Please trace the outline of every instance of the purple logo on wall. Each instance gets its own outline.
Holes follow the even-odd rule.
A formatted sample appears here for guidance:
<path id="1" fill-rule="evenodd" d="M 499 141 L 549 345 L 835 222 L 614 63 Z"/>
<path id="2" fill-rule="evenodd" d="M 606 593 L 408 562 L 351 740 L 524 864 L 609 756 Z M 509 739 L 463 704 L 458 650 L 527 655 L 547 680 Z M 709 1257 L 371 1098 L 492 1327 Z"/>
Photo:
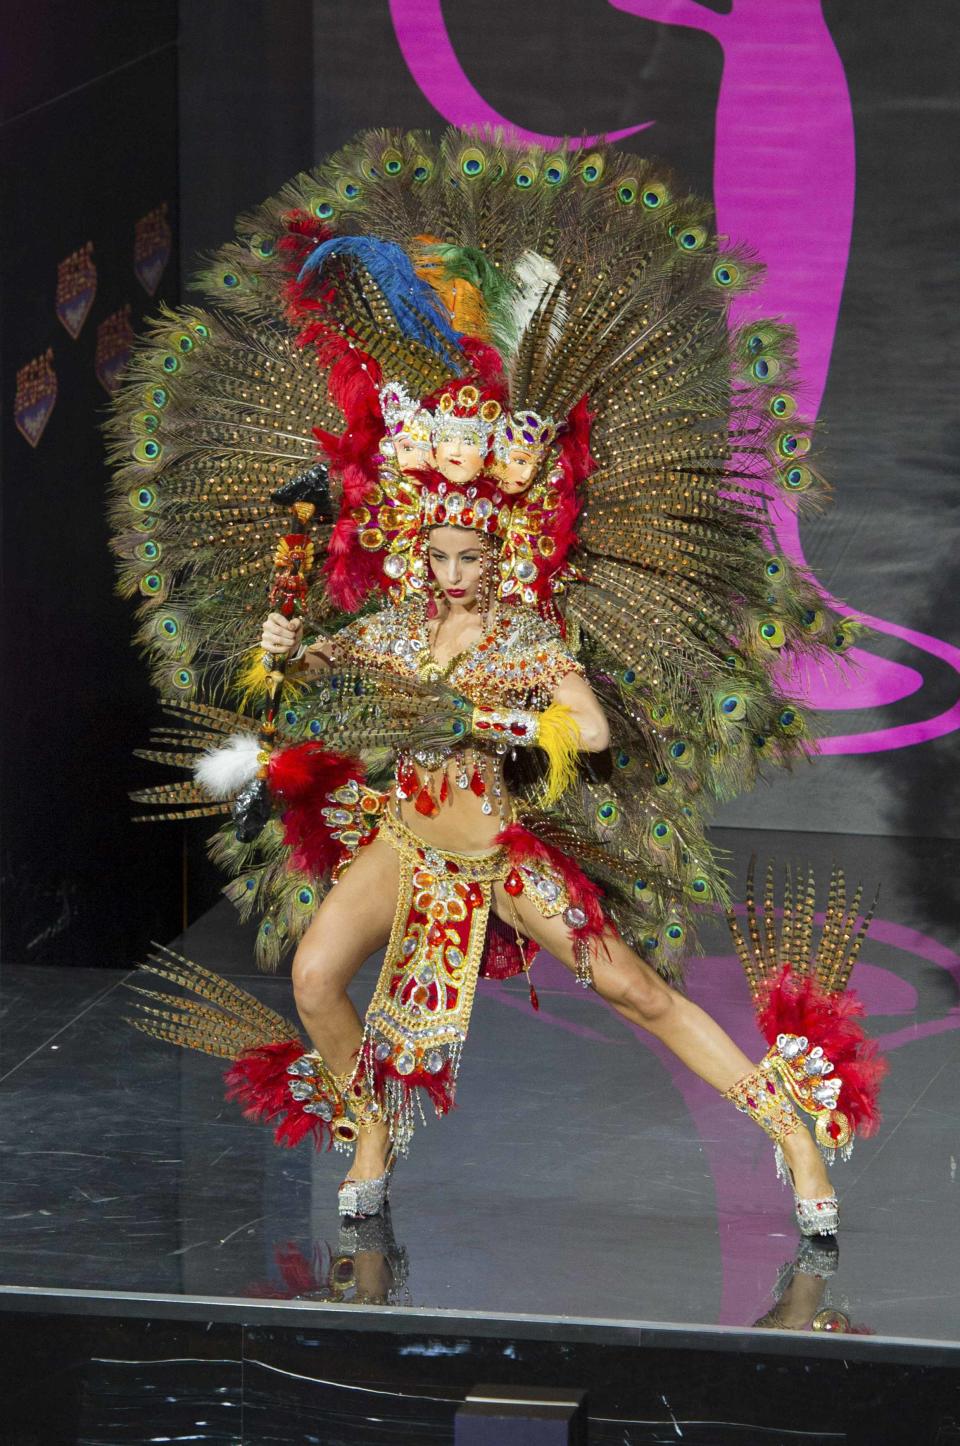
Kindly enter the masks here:
<path id="1" fill-rule="evenodd" d="M 807 415 L 816 418 L 826 382 L 849 255 L 855 188 L 855 153 L 851 103 L 843 66 L 817 0 L 735 0 L 730 14 L 719 14 L 691 0 L 607 0 L 616 9 L 645 20 L 689 28 L 712 36 L 723 50 L 723 71 L 716 116 L 714 190 L 718 232 L 753 244 L 768 266 L 763 289 L 748 302 L 750 315 L 782 316 L 795 325 Z M 528 141 L 556 146 L 563 138 L 528 131 L 495 110 L 468 80 L 451 43 L 439 0 L 389 0 L 397 40 L 409 70 L 430 104 L 451 124 L 467 127 L 499 126 Z M 855 648 L 826 675 L 802 675 L 792 681 L 811 705 L 825 712 L 890 705 L 916 692 L 924 682 L 918 670 Z M 917 722 L 822 739 L 819 751 L 826 754 L 872 753 L 924 742 L 960 728 L 959 700 L 945 711 Z M 919 651 L 947 663 L 960 677 L 960 649 L 929 635 L 862 613 L 830 599 L 841 612 L 862 617 L 870 628 L 908 642 Z M 796 514 L 785 505 L 775 504 L 778 545 L 799 564 L 805 565 Z M 656 124 L 648 118 L 627 129 L 607 132 L 613 142 Z M 769 136 L 777 135 L 776 186 L 770 184 Z M 803 225 L 813 195 L 817 196 L 817 226 Z"/>
<path id="2" fill-rule="evenodd" d="M 14 420 L 19 431 L 32 448 L 37 447 L 57 400 L 58 385 L 52 348 L 48 348 L 44 354 L 33 359 L 17 371 L 14 407 Z"/>
<path id="3" fill-rule="evenodd" d="M 58 266 L 56 305 L 57 316 L 71 337 L 76 341 L 92 306 L 97 292 L 97 269 L 93 257 L 93 241 L 87 241 L 84 246 L 60 262 Z"/>
<path id="4" fill-rule="evenodd" d="M 139 281 L 150 296 L 154 296 L 171 254 L 172 235 L 167 217 L 167 203 L 163 202 L 160 206 L 149 212 L 135 223 L 134 254 L 134 269 Z"/>

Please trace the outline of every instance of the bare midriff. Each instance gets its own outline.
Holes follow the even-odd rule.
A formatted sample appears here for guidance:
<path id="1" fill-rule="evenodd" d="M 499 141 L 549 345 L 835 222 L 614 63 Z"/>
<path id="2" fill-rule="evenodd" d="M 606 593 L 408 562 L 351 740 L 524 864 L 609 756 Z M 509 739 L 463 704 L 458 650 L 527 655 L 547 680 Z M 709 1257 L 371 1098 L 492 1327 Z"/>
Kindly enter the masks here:
<path id="1" fill-rule="evenodd" d="M 483 812 L 483 798 L 470 789 L 458 787 L 456 762 L 452 758 L 444 768 L 432 770 L 429 774 L 420 768 L 416 769 L 422 782 L 429 787 L 438 811 L 430 817 L 416 810 L 414 798 L 402 801 L 392 800 L 391 807 L 409 830 L 427 843 L 441 850 L 464 853 L 480 853 L 494 847 L 494 839 L 503 826 L 498 808 L 489 814 Z M 511 800 L 505 789 L 501 796 L 504 822 L 509 822 L 512 816 Z M 442 782 L 446 777 L 446 796 L 441 802 Z"/>

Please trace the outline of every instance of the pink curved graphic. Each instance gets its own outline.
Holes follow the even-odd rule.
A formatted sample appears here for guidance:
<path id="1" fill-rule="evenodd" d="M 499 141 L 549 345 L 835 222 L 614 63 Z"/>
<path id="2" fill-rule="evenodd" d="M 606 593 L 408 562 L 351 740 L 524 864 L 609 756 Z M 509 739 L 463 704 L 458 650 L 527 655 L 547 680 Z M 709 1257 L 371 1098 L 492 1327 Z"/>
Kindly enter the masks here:
<path id="1" fill-rule="evenodd" d="M 785 317 L 796 327 L 806 413 L 816 419 L 826 382 L 849 253 L 855 189 L 855 147 L 851 103 L 843 67 L 817 0 L 736 0 L 729 14 L 718 14 L 691 0 L 607 0 L 614 8 L 645 20 L 694 29 L 712 36 L 722 48 L 724 65 L 716 117 L 714 192 L 719 232 L 754 243 L 768 266 L 759 304 L 767 315 Z M 464 126 L 502 125 L 523 139 L 554 146 L 564 139 L 519 129 L 490 106 L 467 79 L 449 38 L 439 0 L 390 0 L 393 21 L 403 58 L 427 99 L 449 122 Z M 812 706 L 826 710 L 877 707 L 897 702 L 918 690 L 923 677 L 911 667 L 855 649 L 856 671 L 838 659 L 828 671 L 797 675 L 793 684 Z M 821 753 L 876 752 L 922 742 L 960 728 L 960 701 L 933 719 L 827 740 Z M 944 660 L 960 674 L 960 655 L 948 645 L 911 629 L 870 617 L 869 625 Z M 805 565 L 796 512 L 774 498 L 777 544 L 800 565 Z M 610 132 L 606 138 L 616 141 L 653 123 L 647 122 L 627 130 Z M 756 315 L 757 298 L 744 302 L 742 315 Z M 848 616 L 856 611 L 835 603 Z"/>
<path id="2" fill-rule="evenodd" d="M 952 706 L 932 718 L 871 732 L 829 737 L 820 740 L 817 751 L 821 754 L 865 754 L 908 746 L 940 737 L 960 728 L 960 698 Z M 940 639 L 868 615 L 856 614 L 871 628 L 902 638 L 947 663 L 960 675 L 960 649 Z M 858 650 L 851 650 L 851 656 L 863 657 Z M 854 615 L 851 609 L 841 608 L 849 615 Z"/>

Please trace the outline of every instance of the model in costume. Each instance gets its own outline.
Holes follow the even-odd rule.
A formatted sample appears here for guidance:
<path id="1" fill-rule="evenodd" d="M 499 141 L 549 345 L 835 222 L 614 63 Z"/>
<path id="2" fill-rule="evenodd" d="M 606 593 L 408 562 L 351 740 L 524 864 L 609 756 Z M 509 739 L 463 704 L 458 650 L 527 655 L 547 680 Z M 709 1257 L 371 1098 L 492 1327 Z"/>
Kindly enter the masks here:
<path id="1" fill-rule="evenodd" d="M 792 1177 L 803 1232 L 832 1233 L 838 1208 L 819 1154 L 794 1107 L 811 1111 L 828 1152 L 872 1124 L 879 1066 L 841 991 L 862 936 L 835 883 L 822 952 L 811 960 L 812 903 L 772 956 L 772 896 L 762 939 L 754 910 L 748 954 L 772 1049 L 755 1068 L 712 1019 L 675 989 L 698 907 L 727 903 L 723 872 L 702 832 L 706 805 L 751 783 L 764 762 L 786 763 L 805 752 L 807 722 L 784 691 L 785 659 L 847 648 L 853 629 L 828 613 L 808 579 L 768 548 L 768 497 L 813 498 L 821 486 L 791 391 L 791 333 L 774 320 L 728 331 L 727 300 L 754 282 L 759 266 L 712 234 L 709 206 L 683 194 L 660 166 L 609 150 L 545 152 L 448 132 L 437 147 L 424 135 L 368 133 L 245 219 L 203 276 L 212 305 L 166 313 L 133 361 L 111 426 L 118 466 L 114 510 L 123 590 L 142 596 L 140 636 L 174 723 L 144 756 L 194 768 L 191 781 L 141 791 L 163 818 L 230 812 L 210 850 L 235 875 L 226 890 L 246 916 L 259 909 L 258 958 L 269 969 L 291 948 L 296 1002 L 308 1037 L 225 981 L 171 956 L 150 966 L 204 998 L 153 994 L 138 1022 L 151 1033 L 233 1058 L 229 1088 L 289 1144 L 308 1134 L 357 1151 L 339 1198 L 344 1214 L 371 1215 L 383 1206 L 395 1156 L 406 1151 L 424 1098 L 440 1114 L 450 1108 L 478 976 L 526 972 L 542 945 L 627 1018 L 647 1029 L 766 1130 Z M 386 960 L 363 1023 L 345 991 L 364 959 L 386 944 Z M 277 539 L 279 505 L 294 517 Z"/>

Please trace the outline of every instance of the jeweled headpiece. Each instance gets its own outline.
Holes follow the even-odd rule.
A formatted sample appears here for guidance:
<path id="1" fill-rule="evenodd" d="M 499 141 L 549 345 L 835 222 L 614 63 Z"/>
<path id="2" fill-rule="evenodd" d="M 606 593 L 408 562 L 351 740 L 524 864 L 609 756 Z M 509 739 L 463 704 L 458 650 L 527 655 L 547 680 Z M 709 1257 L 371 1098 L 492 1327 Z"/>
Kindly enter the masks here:
<path id="1" fill-rule="evenodd" d="M 389 382 L 379 392 L 380 404 L 386 430 L 381 449 L 385 454 L 393 454 L 393 443 L 401 436 L 427 453 L 432 445 L 433 416 L 421 406 L 419 399 L 411 397 L 402 383 Z"/>
<path id="2" fill-rule="evenodd" d="M 421 409 L 419 398 L 412 398 L 403 382 L 389 381 L 378 391 L 380 406 L 387 432 L 393 434 L 402 429 L 404 423 Z"/>
<path id="3" fill-rule="evenodd" d="M 509 414 L 504 383 L 475 376 L 454 378 L 429 395 L 417 400 L 402 383 L 386 382 L 377 392 L 385 427 L 375 473 L 364 488 L 345 488 L 337 527 L 338 555 L 328 570 L 332 596 L 355 608 L 355 577 L 362 589 L 377 584 L 397 599 L 423 591 L 429 580 L 426 539 L 432 527 L 457 526 L 490 536 L 497 544 L 497 596 L 528 605 L 546 602 L 570 575 L 567 563 L 578 508 L 574 474 L 560 459 L 520 495 L 507 495 L 504 484 L 489 469 L 497 441 L 505 451 L 520 446 L 545 452 L 560 430 L 552 420 L 528 411 Z M 442 441 L 464 440 L 481 450 L 481 472 L 469 480 L 451 480 L 433 465 L 399 469 L 391 464 L 394 440 L 402 437 L 428 447 Z"/>
<path id="4" fill-rule="evenodd" d="M 493 388 L 481 388 L 471 383 L 462 384 L 456 381 L 447 387 L 437 396 L 434 414 L 433 439 L 435 444 L 443 441 L 462 440 L 488 450 L 492 442 L 496 425 L 503 414 L 503 405 Z"/>
<path id="5" fill-rule="evenodd" d="M 497 460 L 506 464 L 512 448 L 528 448 L 542 452 L 552 444 L 557 434 L 557 426 L 550 418 L 543 418 L 533 411 L 505 412 L 498 419 L 494 433 L 494 453 Z"/>

